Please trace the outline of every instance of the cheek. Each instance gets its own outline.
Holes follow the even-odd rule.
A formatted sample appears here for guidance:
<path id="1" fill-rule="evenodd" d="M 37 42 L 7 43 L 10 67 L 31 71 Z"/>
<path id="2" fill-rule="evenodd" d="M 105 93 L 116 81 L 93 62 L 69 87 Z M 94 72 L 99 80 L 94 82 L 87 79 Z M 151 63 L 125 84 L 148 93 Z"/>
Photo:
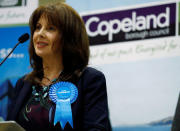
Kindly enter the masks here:
<path id="1" fill-rule="evenodd" d="M 57 41 L 53 43 L 53 47 L 52 47 L 54 52 L 57 52 L 55 53 L 60 52 L 61 52 L 61 44 L 59 40 L 57 40 Z"/>
<path id="2" fill-rule="evenodd" d="M 35 33 L 34 32 L 32 39 L 32 45 L 36 52 L 36 46 L 35 45 L 37 38 Z"/>
<path id="3" fill-rule="evenodd" d="M 34 44 L 36 40 L 36 36 L 34 32 L 33 36 L 32 41 L 33 39 L 33 44 Z"/>
<path id="4" fill-rule="evenodd" d="M 59 36 L 55 36 L 53 39 L 53 47 L 57 49 L 58 48 L 59 49 L 61 44 L 60 41 L 60 36 L 58 35 Z"/>

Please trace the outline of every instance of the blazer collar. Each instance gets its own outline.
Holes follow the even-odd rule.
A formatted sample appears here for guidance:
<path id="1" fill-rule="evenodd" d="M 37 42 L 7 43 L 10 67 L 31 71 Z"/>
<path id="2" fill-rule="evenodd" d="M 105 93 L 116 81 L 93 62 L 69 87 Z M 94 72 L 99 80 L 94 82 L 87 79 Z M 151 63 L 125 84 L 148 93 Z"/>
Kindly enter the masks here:
<path id="1" fill-rule="evenodd" d="M 21 108 L 26 101 L 27 99 L 27 95 L 28 97 L 30 92 L 31 94 L 31 88 L 32 90 L 31 86 L 32 88 L 32 84 L 28 82 L 24 82 L 23 88 L 22 86 L 21 89 L 22 87 L 21 91 L 20 91 L 16 101 L 16 104 L 14 108 L 13 118 L 16 119 L 18 114 L 21 109 Z"/>

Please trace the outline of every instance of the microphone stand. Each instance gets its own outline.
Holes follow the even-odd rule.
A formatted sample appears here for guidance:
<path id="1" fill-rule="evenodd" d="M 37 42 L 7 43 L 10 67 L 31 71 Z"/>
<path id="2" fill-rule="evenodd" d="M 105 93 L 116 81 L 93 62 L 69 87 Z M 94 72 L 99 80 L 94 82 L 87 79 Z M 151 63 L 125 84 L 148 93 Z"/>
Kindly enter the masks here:
<path id="1" fill-rule="evenodd" d="M 18 41 L 19 41 L 13 48 L 10 52 L 0 64 L 0 67 L 5 61 L 11 54 L 17 46 L 21 43 L 23 43 L 29 39 L 29 35 L 30 34 L 26 33 L 24 34 L 20 37 L 19 37 Z"/>
<path id="2" fill-rule="evenodd" d="M 0 66 L 4 63 L 7 58 L 11 55 L 14 50 L 20 43 L 19 41 L 13 48 L 10 52 L 0 64 Z"/>

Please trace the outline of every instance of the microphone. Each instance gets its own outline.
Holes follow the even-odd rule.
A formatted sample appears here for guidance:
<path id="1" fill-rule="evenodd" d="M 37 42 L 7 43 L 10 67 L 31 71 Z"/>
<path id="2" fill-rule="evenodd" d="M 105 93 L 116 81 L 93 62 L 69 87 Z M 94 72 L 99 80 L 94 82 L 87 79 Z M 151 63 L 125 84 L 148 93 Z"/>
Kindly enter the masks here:
<path id="1" fill-rule="evenodd" d="M 22 35 L 21 35 L 18 40 L 20 42 L 18 43 L 23 43 L 29 39 L 29 35 L 30 34 L 26 33 Z"/>
<path id="2" fill-rule="evenodd" d="M 17 46 L 21 43 L 23 43 L 29 39 L 29 35 L 30 34 L 26 33 L 22 35 L 18 38 L 18 41 L 20 41 L 16 44 L 10 52 L 4 59 L 0 64 L 0 67 L 5 61 L 11 54 Z"/>

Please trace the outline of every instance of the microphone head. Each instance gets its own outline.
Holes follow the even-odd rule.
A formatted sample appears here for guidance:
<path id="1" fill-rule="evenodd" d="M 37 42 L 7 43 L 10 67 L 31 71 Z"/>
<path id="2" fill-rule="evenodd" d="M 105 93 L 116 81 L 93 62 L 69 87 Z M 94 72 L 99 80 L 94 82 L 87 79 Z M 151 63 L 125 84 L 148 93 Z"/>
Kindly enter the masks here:
<path id="1" fill-rule="evenodd" d="M 18 43 L 23 43 L 29 39 L 29 35 L 30 34 L 26 33 L 22 35 L 21 35 L 18 40 L 20 42 Z"/>

